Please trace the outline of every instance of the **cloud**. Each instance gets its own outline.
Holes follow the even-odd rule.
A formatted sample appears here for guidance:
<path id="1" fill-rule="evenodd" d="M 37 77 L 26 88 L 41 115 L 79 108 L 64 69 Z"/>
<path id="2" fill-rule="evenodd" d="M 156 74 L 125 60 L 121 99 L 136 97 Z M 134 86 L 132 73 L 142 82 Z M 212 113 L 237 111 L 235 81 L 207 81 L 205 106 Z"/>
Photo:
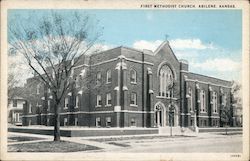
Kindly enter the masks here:
<path id="1" fill-rule="evenodd" d="M 209 59 L 201 63 L 194 63 L 192 62 L 189 64 L 196 68 L 198 68 L 202 70 L 209 71 L 214 71 L 227 72 L 232 71 L 230 72 L 239 71 L 241 67 L 241 65 L 240 63 L 228 58 L 215 58 L 213 59 Z"/>
<path id="2" fill-rule="evenodd" d="M 169 42 L 172 48 L 177 49 L 196 49 L 200 50 L 207 49 L 213 49 L 214 47 L 212 43 L 210 44 L 205 44 L 199 39 L 177 39 L 173 40 L 170 40 Z"/>
<path id="3" fill-rule="evenodd" d="M 158 48 L 163 41 L 162 40 L 150 41 L 142 40 L 138 40 L 140 41 L 135 41 L 133 44 L 133 48 L 139 49 L 141 50 L 146 49 L 154 51 Z"/>
<path id="4" fill-rule="evenodd" d="M 198 50 L 211 49 L 215 49 L 214 45 L 212 43 L 208 44 L 203 43 L 200 39 L 194 38 L 196 39 L 177 39 L 169 40 L 170 46 L 175 50 L 182 50 L 191 49 Z M 154 51 L 158 48 L 163 41 L 163 40 L 148 41 L 146 40 L 138 40 L 133 43 L 133 47 L 137 49 L 146 49 Z"/>
<path id="5" fill-rule="evenodd" d="M 32 71 L 28 65 L 27 61 L 26 60 L 23 55 L 19 54 L 14 55 L 8 56 L 8 73 L 9 75 L 13 75 L 13 80 L 14 78 L 16 82 L 17 80 L 16 86 L 23 86 L 25 83 L 27 78 L 31 77 L 33 75 L 32 72 Z"/>

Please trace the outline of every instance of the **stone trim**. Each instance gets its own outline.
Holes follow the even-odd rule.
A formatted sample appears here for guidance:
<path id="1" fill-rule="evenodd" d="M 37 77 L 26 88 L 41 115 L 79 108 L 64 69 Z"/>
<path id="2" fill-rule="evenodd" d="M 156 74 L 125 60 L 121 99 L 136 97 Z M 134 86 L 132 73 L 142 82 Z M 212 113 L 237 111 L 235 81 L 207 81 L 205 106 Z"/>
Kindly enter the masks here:
<path id="1" fill-rule="evenodd" d="M 90 112 L 84 111 L 79 111 L 75 112 L 68 112 L 60 113 L 60 115 L 75 114 L 89 114 L 104 113 L 113 113 L 116 111 L 94 111 Z M 126 110 L 122 110 L 118 112 L 131 113 L 154 113 L 154 111 L 136 111 Z M 39 115 L 37 114 L 33 115 L 23 115 L 23 117 L 35 117 Z M 53 113 L 49 113 L 47 114 L 40 114 L 43 115 L 54 115 Z"/>
<path id="2" fill-rule="evenodd" d="M 81 65 L 80 65 L 73 67 L 73 69 L 80 68 L 81 67 L 85 67 L 83 66 L 88 67 L 90 66 L 87 64 L 83 64 Z"/>
<path id="3" fill-rule="evenodd" d="M 118 56 L 117 58 L 109 59 L 109 60 L 98 63 L 90 65 L 91 66 L 96 66 L 107 63 L 115 61 L 119 59 Z"/>
<path id="4" fill-rule="evenodd" d="M 208 82 L 205 82 L 197 80 L 190 79 L 186 79 L 186 81 L 193 82 L 197 82 L 203 84 L 212 85 L 220 87 L 228 88 L 232 88 L 230 86 L 226 86 L 212 83 Z"/>
<path id="5" fill-rule="evenodd" d="M 189 73 L 189 71 L 184 70 L 180 70 L 180 72 L 185 73 Z"/>
<path id="6" fill-rule="evenodd" d="M 129 58 L 124 58 L 125 60 L 138 63 L 143 64 L 143 63 L 146 64 L 154 66 L 153 65 L 155 64 L 148 62 L 144 61 L 144 62 L 137 60 Z"/>

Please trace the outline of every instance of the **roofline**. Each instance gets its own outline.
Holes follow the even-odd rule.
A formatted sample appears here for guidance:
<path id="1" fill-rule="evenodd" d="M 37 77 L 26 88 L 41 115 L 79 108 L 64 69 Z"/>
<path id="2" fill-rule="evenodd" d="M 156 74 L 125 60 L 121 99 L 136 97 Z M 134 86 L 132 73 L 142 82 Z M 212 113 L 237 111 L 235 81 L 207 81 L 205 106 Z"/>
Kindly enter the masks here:
<path id="1" fill-rule="evenodd" d="M 231 81 L 226 80 L 218 78 L 211 76 L 209 76 L 201 74 L 190 72 L 189 73 L 196 75 L 200 75 L 201 76 L 210 78 L 219 80 L 229 82 L 227 83 L 231 83 Z"/>
<path id="2" fill-rule="evenodd" d="M 105 52 L 106 52 L 117 49 L 122 47 L 123 46 L 119 46 L 117 47 L 105 50 L 95 53 L 89 54 L 89 57 L 91 57 L 95 55 L 101 54 Z"/>

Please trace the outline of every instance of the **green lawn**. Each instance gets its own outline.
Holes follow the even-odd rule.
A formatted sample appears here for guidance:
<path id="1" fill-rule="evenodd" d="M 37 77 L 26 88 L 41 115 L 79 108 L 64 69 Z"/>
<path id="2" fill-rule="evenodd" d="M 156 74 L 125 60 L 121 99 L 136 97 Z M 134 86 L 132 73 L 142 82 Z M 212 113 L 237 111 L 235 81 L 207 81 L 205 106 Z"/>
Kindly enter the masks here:
<path id="1" fill-rule="evenodd" d="M 8 140 L 9 143 L 16 142 L 30 141 L 37 140 L 43 140 L 43 138 L 33 137 L 19 136 L 10 136 L 9 135 Z"/>
<path id="2" fill-rule="evenodd" d="M 8 145 L 8 152 L 74 152 L 81 151 L 96 150 L 100 149 L 100 148 L 88 145 L 75 143 L 66 141 L 61 141 L 57 142 L 51 141 L 40 141 L 42 142 L 30 143 L 25 143 L 12 145 Z"/>

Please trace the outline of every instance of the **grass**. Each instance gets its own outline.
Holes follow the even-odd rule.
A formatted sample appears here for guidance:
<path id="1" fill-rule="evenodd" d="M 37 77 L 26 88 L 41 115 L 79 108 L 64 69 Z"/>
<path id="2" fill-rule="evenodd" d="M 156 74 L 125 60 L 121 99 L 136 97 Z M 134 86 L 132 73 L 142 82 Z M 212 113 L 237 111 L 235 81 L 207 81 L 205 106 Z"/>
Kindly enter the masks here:
<path id="1" fill-rule="evenodd" d="M 18 136 L 10 136 L 9 138 L 8 136 L 8 141 L 9 143 L 16 142 L 30 141 L 37 140 L 43 140 L 43 138 L 34 137 L 30 137 L 20 136 L 22 137 Z"/>
<path id="2" fill-rule="evenodd" d="M 41 141 L 43 142 L 29 143 L 25 143 L 12 145 L 8 145 L 8 152 L 72 152 L 83 151 L 94 150 L 98 150 L 101 149 L 97 147 L 84 144 L 80 144 L 66 141 L 60 141 L 56 142 L 52 141 Z"/>

